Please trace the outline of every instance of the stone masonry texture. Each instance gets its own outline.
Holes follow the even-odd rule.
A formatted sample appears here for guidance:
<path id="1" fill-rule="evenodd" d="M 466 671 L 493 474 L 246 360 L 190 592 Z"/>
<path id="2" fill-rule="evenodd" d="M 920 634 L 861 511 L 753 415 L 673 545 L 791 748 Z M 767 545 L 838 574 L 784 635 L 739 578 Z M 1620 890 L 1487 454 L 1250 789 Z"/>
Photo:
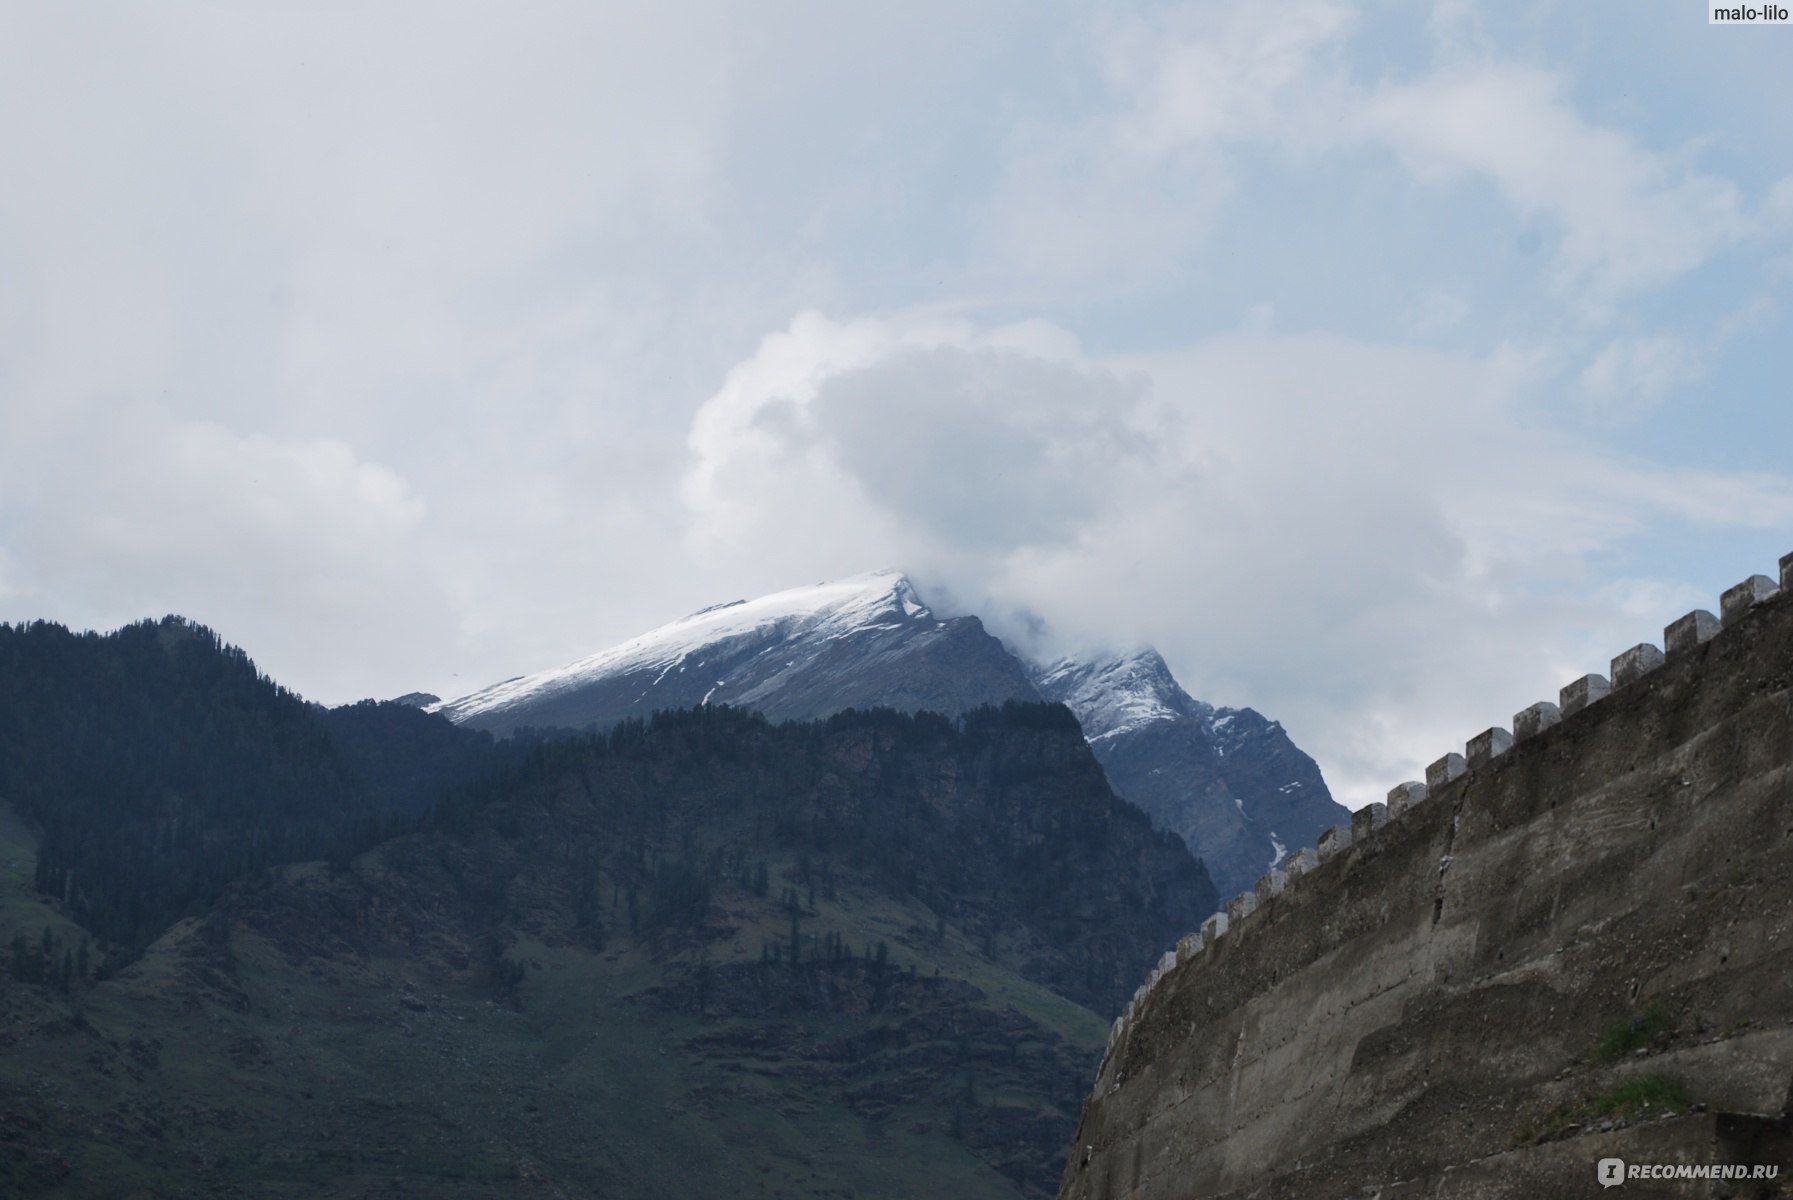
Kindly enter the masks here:
<path id="1" fill-rule="evenodd" d="M 1162 978 L 1142 999 L 1100 1068 L 1068 1156 L 1060 1200 L 1413 1198 L 1749 1196 L 1734 1185 L 1639 1180 L 1605 1193 L 1595 1182 L 1596 1161 L 1778 1163 L 1783 1186 L 1793 1170 L 1787 1107 L 1793 1084 L 1793 598 L 1785 589 L 1635 681 L 1471 768 L 1303 874 L 1291 870 L 1281 891 Z M 1589 1104 L 1649 1076 L 1684 1089 L 1689 1105 L 1618 1121 L 1587 1115 Z"/>

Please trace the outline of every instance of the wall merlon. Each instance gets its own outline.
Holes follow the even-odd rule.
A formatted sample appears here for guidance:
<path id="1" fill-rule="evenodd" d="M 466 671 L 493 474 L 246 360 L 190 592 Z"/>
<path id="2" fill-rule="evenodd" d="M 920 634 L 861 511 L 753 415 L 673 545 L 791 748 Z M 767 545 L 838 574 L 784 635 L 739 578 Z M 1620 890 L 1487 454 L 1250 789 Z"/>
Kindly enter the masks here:
<path id="1" fill-rule="evenodd" d="M 1610 692 L 1610 685 L 1606 677 L 1596 674 L 1588 674 L 1564 686 L 1559 693 L 1560 712 L 1563 717 L 1569 717 L 1604 698 Z"/>
<path id="2" fill-rule="evenodd" d="M 1279 869 L 1273 868 L 1255 882 L 1254 890 L 1260 906 L 1272 899 L 1282 895 L 1286 881 L 1286 873 Z"/>
<path id="3" fill-rule="evenodd" d="M 1783 591 L 1793 592 L 1793 554 L 1789 554 L 1779 559 L 1780 586 Z"/>
<path id="4" fill-rule="evenodd" d="M 1223 910 L 1211 915 L 1203 921 L 1200 931 L 1204 944 L 1212 942 L 1221 937 L 1226 933 L 1229 923 L 1228 916 Z"/>
<path id="5" fill-rule="evenodd" d="M 1178 965 L 1179 957 L 1176 949 L 1164 952 L 1159 961 L 1158 966 L 1160 977 L 1168 973 Z"/>
<path id="6" fill-rule="evenodd" d="M 1203 935 L 1197 931 L 1185 935 L 1178 941 L 1176 951 L 1179 962 L 1187 962 L 1199 954 L 1203 948 Z"/>
<path id="7" fill-rule="evenodd" d="M 1467 765 L 1464 757 L 1460 754 L 1453 752 L 1447 754 L 1430 764 L 1426 770 L 1426 785 L 1429 792 L 1435 792 L 1466 773 Z"/>
<path id="8" fill-rule="evenodd" d="M 1253 890 L 1240 893 L 1227 902 L 1226 911 L 1230 924 L 1241 921 L 1255 912 L 1258 906 L 1257 897 Z"/>
<path id="9" fill-rule="evenodd" d="M 1289 880 L 1310 872 L 1318 866 L 1318 857 L 1314 848 L 1304 847 L 1289 857 L 1286 861 L 1285 875 Z"/>
<path id="10" fill-rule="evenodd" d="M 1353 812 L 1351 830 L 1353 843 L 1362 841 L 1386 824 L 1388 811 L 1385 803 L 1373 802 Z"/>
<path id="11" fill-rule="evenodd" d="M 1535 736 L 1560 722 L 1562 714 L 1557 704 L 1546 701 L 1540 701 L 1515 714 L 1513 718 L 1513 732 L 1515 743 Z"/>
<path id="12" fill-rule="evenodd" d="M 1664 646 L 1667 657 L 1671 659 L 1696 648 L 1714 636 L 1722 627 L 1718 617 L 1706 610 L 1691 611 L 1664 628 Z"/>
<path id="13" fill-rule="evenodd" d="M 1352 844 L 1352 831 L 1349 825 L 1332 826 L 1320 835 L 1317 846 L 1319 862 L 1323 863 L 1330 860 Z"/>
<path id="14" fill-rule="evenodd" d="M 1409 781 L 1399 784 L 1388 792 L 1386 804 L 1388 814 L 1391 819 L 1397 819 L 1410 809 L 1425 801 L 1428 795 L 1428 790 L 1425 784 L 1417 781 Z"/>
<path id="15" fill-rule="evenodd" d="M 1483 765 L 1509 750 L 1514 743 L 1514 736 L 1503 727 L 1492 727 L 1470 738 L 1466 746 L 1466 763 L 1471 766 Z"/>
<path id="16" fill-rule="evenodd" d="M 1621 653 L 1611 661 L 1611 686 L 1615 688 L 1629 685 L 1662 666 L 1665 660 L 1663 652 L 1652 643 L 1641 643 Z"/>
<path id="17" fill-rule="evenodd" d="M 1780 589 L 1767 575 L 1754 575 L 1726 590 L 1721 597 L 1721 620 L 1724 627 L 1730 627 L 1747 614 L 1752 607 L 1774 597 Z"/>

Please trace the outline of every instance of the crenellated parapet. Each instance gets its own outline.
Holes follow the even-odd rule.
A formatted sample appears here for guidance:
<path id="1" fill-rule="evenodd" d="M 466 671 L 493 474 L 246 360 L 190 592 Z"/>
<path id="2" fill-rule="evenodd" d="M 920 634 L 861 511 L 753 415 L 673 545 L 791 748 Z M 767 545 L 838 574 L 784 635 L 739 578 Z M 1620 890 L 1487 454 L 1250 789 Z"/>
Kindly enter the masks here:
<path id="1" fill-rule="evenodd" d="M 1371 803 L 1353 813 L 1351 821 L 1322 832 L 1315 847 L 1300 849 L 1258 880 L 1253 889 L 1238 894 L 1159 959 L 1113 1028 L 1100 1076 L 1106 1077 L 1109 1059 L 1164 982 L 1198 970 L 1227 946 L 1253 936 L 1258 926 L 1277 922 L 1281 908 L 1302 894 L 1327 887 L 1354 857 L 1376 853 L 1384 844 L 1403 838 L 1412 819 L 1447 797 L 1455 798 L 1476 774 L 1524 753 L 1550 731 L 1598 724 L 1615 699 L 1643 685 L 1666 667 L 1685 662 L 1716 639 L 1747 624 L 1764 606 L 1793 593 L 1793 553 L 1779 560 L 1779 583 L 1765 575 L 1753 575 L 1722 593 L 1718 615 L 1699 608 L 1665 626 L 1661 646 L 1645 641 L 1612 657 L 1606 674 L 1589 673 L 1562 686 L 1555 702 L 1541 700 L 1512 715 L 1510 728 L 1495 725 L 1469 738 L 1462 749 L 1447 752 L 1426 766 L 1424 782 L 1406 780 L 1390 789 L 1385 802 Z M 1451 856 L 1447 851 L 1437 864 L 1440 881 L 1451 868 Z"/>

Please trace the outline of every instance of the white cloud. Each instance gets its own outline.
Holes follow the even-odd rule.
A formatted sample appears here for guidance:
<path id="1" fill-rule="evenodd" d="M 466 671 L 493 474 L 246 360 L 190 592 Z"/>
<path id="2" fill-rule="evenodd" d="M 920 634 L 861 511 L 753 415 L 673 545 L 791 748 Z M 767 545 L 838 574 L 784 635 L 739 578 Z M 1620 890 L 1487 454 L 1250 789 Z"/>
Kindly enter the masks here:
<path id="1" fill-rule="evenodd" d="M 1526 424 L 1527 401 L 1544 382 L 1527 356 L 1451 354 L 1316 335 L 1224 334 L 1175 353 L 1108 362 L 1065 350 L 991 349 L 1000 333 L 894 318 L 837 323 L 810 313 L 768 340 L 696 417 L 688 493 L 699 528 L 761 563 L 770 544 L 786 581 L 816 577 L 876 546 L 980 612 L 1037 614 L 1064 644 L 1155 641 L 1197 694 L 1219 703 L 1251 703 L 1284 720 L 1352 801 L 1372 799 L 1449 746 L 1556 688 L 1561 667 L 1639 640 L 1638 619 L 1686 596 L 1684 587 L 1646 576 L 1589 589 L 1589 561 L 1645 526 L 1666 522 L 1770 528 L 1793 519 L 1793 479 L 1660 467 Z"/>
<path id="2" fill-rule="evenodd" d="M 1728 180 L 1701 173 L 1639 146 L 1631 136 L 1586 122 L 1565 99 L 1563 82 L 1550 72 L 1498 61 L 1466 67 L 1447 66 L 1413 83 L 1383 85 L 1364 93 L 1354 122 L 1364 134 L 1393 148 L 1421 180 L 1446 184 L 1468 173 L 1488 177 L 1520 212 L 1552 216 L 1562 227 L 1561 284 L 1601 305 L 1626 292 L 1658 286 L 1692 270 L 1755 229 L 1738 188 Z"/>
<path id="3" fill-rule="evenodd" d="M 1246 3 L 1175 7 L 1098 26 L 1099 80 L 1108 104 L 1071 122 L 1028 120 L 1017 123 L 1004 148 L 1003 168 L 980 225 L 980 236 L 995 251 L 984 271 L 1035 296 L 1068 294 L 1108 296 L 1173 280 L 1238 196 L 1227 146 L 1255 139 L 1298 141 L 1313 123 L 1329 124 L 1331 76 L 1315 76 L 1317 67 L 1353 24 L 1350 7 L 1327 0 L 1302 0 L 1277 7 Z"/>
<path id="4" fill-rule="evenodd" d="M 1620 416 L 1630 416 L 1659 404 L 1672 389 L 1699 378 L 1701 371 L 1698 356 L 1683 339 L 1668 334 L 1649 337 L 1619 338 L 1607 343 L 1581 373 L 1580 384 L 1601 411 Z"/>
<path id="5" fill-rule="evenodd" d="M 1470 312 L 1470 303 L 1461 296 L 1440 288 L 1434 288 L 1429 290 L 1413 311 L 1409 319 L 1410 332 L 1422 337 L 1441 334 L 1460 327 Z"/>
<path id="6" fill-rule="evenodd" d="M 689 441 L 693 456 L 683 491 L 696 520 L 693 537 L 702 551 L 725 558 L 741 553 L 765 568 L 767 544 L 793 548 L 796 560 L 849 554 L 853 545 L 882 545 L 925 559 L 998 558 L 1019 549 L 1064 544 L 1113 503 L 1117 465 L 1151 460 L 1153 451 L 1138 404 L 1139 383 L 1091 366 L 1064 332 L 1036 322 L 979 330 L 965 323 L 925 319 L 836 321 L 808 312 L 765 340 L 696 414 Z M 774 550 L 772 560 L 796 561 Z"/>
<path id="7" fill-rule="evenodd" d="M 1330 0 L 1298 0 L 1292 3 L 1266 5 L 1241 2 L 1172 8 L 1153 21 L 1137 18 L 1122 22 L 1104 46 L 1105 77 L 1122 103 L 1118 134 L 1123 143 L 1146 154 L 1167 155 L 1196 143 L 1265 139 L 1286 141 L 1298 138 L 1340 81 L 1334 52 L 1357 25 L 1353 7 Z"/>
<path id="8" fill-rule="evenodd" d="M 1204 243 L 1230 204 L 1241 204 L 1235 162 L 1247 148 L 1268 147 L 1318 171 L 1323 157 L 1387 148 L 1424 187 L 1443 187 L 1484 180 L 1522 217 L 1546 219 L 1560 232 L 1554 286 L 1590 317 L 1604 317 L 1618 299 L 1664 286 L 1777 223 L 1785 184 L 1753 210 L 1734 181 L 1697 169 L 1688 150 L 1652 150 L 1631 133 L 1588 119 L 1574 105 L 1565 76 L 1500 55 L 1479 36 L 1473 56 L 1463 49 L 1475 31 L 1470 8 L 1454 3 L 1435 6 L 1432 18 L 1439 51 L 1433 62 L 1410 78 L 1384 77 L 1371 84 L 1353 76 L 1350 52 L 1360 24 L 1357 7 L 1329 0 L 1270 6 L 1231 0 L 1121 20 L 1103 36 L 1102 58 L 1109 111 L 1054 130 L 1032 129 L 1014 153 L 1018 182 L 1001 196 L 999 222 L 1056 261 L 1060 274 L 1100 280 L 1104 268 L 1152 262 L 1167 271 Z M 1130 233 L 1144 230 L 1161 249 L 1157 257 L 1125 250 Z"/>
<path id="9" fill-rule="evenodd" d="M 263 434 L 240 435 L 214 423 L 176 420 L 153 408 L 116 412 L 108 429 L 82 431 L 76 469 L 44 462 L 40 446 L 13 446 L 0 453 L 0 526 L 17 531 L 7 550 L 19 562 L 6 603 L 20 617 L 52 611 L 75 624 L 107 628 L 147 615 L 176 612 L 203 620 L 254 649 L 263 668 L 285 677 L 296 671 L 331 688 L 373 689 L 424 640 L 452 637 L 453 626 L 414 540 L 427 509 L 402 478 L 385 466 L 360 460 L 345 444 L 326 440 L 281 441 Z"/>
<path id="10" fill-rule="evenodd" d="M 1696 368 L 1724 410 L 1703 428 L 1780 428 L 1750 386 L 1771 373 L 1793 189 L 1749 165 L 1775 159 L 1768 120 L 1729 106 L 1732 80 L 1686 59 L 1687 98 L 1725 114 L 1721 134 L 1698 143 L 1698 104 L 1669 123 L 1614 91 L 1660 70 L 1642 42 L 1613 41 L 1610 74 L 1528 54 L 1502 10 L 1298 0 L 1288 3 L 809 6 L 539 4 L 527 18 L 441 7 L 247 9 L 175 2 L 94 20 L 65 5 L 10 12 L 0 48 L 0 178 L 0 277 L 0 582 L 7 614 L 104 623 L 177 609 L 240 640 L 275 673 L 324 698 L 477 684 L 572 657 L 714 600 L 902 561 L 990 613 L 1045 612 L 1063 638 L 1147 636 L 1161 642 L 1198 691 L 1283 716 L 1349 791 L 1531 700 L 1560 670 L 1597 668 L 1687 565 L 1592 574 L 1689 526 L 1725 539 L 1787 516 L 1779 475 L 1672 469 L 1674 454 L 1724 464 L 1724 443 L 1670 444 Z M 1625 439 L 1656 463 L 1548 432 L 1563 405 L 1635 405 Z M 1548 54 L 1563 5 L 1525 18 Z M 1538 230 L 1545 255 L 1508 254 L 1517 227 Z M 1736 448 L 1771 470 L 1768 433 Z M 1091 346 L 1164 349 L 1133 360 L 1083 350 Z M 1433 338 L 1447 354 L 1375 339 Z"/>

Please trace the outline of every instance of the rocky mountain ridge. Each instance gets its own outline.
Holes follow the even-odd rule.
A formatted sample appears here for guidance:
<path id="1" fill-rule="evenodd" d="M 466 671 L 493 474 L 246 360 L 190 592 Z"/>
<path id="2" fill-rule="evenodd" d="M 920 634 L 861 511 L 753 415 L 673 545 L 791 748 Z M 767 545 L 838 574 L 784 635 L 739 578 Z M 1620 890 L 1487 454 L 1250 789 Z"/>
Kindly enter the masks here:
<path id="1" fill-rule="evenodd" d="M 1193 698 L 1180 686 L 1159 654 L 1147 646 L 1125 654 L 1063 660 L 1039 671 L 1035 677 L 1042 696 L 1065 703 L 1076 713 L 1115 790 L 1144 809 L 1157 825 L 1179 835 L 1204 862 L 1223 896 L 1235 894 L 1297 849 L 1315 844 L 1319 834 L 1349 814 L 1332 800 L 1316 763 L 1293 743 L 1282 726 L 1251 709 L 1219 708 Z"/>
<path id="2" fill-rule="evenodd" d="M 901 572 L 883 571 L 710 607 L 570 664 L 506 681 L 430 707 L 462 725 L 503 735 L 521 726 L 602 730 L 623 719 L 648 717 L 653 711 L 726 704 L 760 711 L 775 719 L 805 719 L 854 708 L 887 707 L 903 711 L 930 710 L 953 716 L 985 704 L 1038 698 L 1022 666 L 974 617 L 936 618 Z"/>
<path id="3" fill-rule="evenodd" d="M 521 727 L 602 728 L 658 710 L 724 704 L 754 709 L 774 718 L 814 718 L 851 708 L 880 707 L 958 714 L 983 704 L 1044 699 L 1065 703 L 1077 717 L 1117 793 L 1144 809 L 1159 827 L 1176 833 L 1204 863 L 1223 895 L 1237 890 L 1346 815 L 1331 798 L 1317 765 L 1291 741 L 1281 726 L 1250 709 L 1216 708 L 1189 696 L 1150 647 L 1040 665 L 1015 655 L 974 616 L 937 617 L 904 573 L 887 570 L 714 606 L 564 666 L 526 675 L 430 707 L 460 724 L 502 735 Z"/>

